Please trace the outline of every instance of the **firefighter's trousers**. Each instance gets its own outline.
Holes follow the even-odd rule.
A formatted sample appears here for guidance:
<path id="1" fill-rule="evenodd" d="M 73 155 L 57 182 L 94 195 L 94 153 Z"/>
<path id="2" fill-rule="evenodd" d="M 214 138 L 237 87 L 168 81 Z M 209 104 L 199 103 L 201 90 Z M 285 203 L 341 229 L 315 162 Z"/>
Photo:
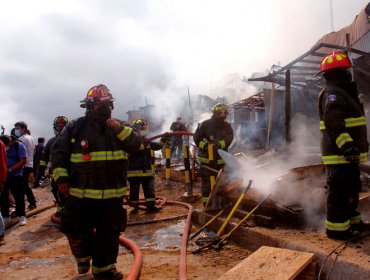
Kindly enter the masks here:
<path id="1" fill-rule="evenodd" d="M 61 230 L 68 238 L 71 250 L 78 263 L 82 263 L 92 259 L 92 270 L 94 274 L 114 269 L 119 249 L 119 238 L 122 221 L 127 219 L 122 214 L 123 198 L 99 199 L 80 198 L 69 196 L 63 209 L 61 215 Z"/>
<path id="2" fill-rule="evenodd" d="M 351 224 L 356 224 L 360 222 L 361 218 L 357 208 L 359 203 L 359 194 L 361 187 L 360 173 L 358 164 L 352 163 L 350 164 L 326 165 L 328 190 L 327 199 L 326 231 L 328 235 L 337 236 L 339 237 L 349 231 Z"/>
<path id="3" fill-rule="evenodd" d="M 151 177 L 132 177 L 128 178 L 130 189 L 129 196 L 131 203 L 139 205 L 139 196 L 140 186 L 141 184 L 143 189 L 145 200 L 145 205 L 150 207 L 151 206 L 155 205 L 155 194 L 154 177 L 150 176 Z"/>

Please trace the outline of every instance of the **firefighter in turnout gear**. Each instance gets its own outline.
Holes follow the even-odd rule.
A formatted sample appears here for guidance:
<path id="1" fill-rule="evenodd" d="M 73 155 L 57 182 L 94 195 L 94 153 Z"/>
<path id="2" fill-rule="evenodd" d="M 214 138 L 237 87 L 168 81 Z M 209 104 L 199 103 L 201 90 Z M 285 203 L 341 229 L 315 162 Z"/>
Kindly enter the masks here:
<path id="1" fill-rule="evenodd" d="M 53 128 L 55 136 L 50 139 L 47 143 L 45 147 L 42 152 L 39 166 L 38 171 L 36 178 L 36 182 L 39 182 L 44 175 L 47 168 L 47 166 L 50 161 L 51 151 L 54 144 L 57 138 L 69 120 L 64 116 L 57 116 L 53 122 Z M 52 193 L 54 197 L 57 204 L 57 216 L 60 216 L 60 213 L 64 205 L 65 201 L 65 196 L 58 192 L 58 186 L 52 177 L 51 184 Z M 53 167 L 50 166 L 49 174 L 52 174 Z"/>
<path id="2" fill-rule="evenodd" d="M 200 123 L 193 136 L 194 141 L 198 148 L 198 152 L 197 159 L 200 164 L 202 200 L 204 206 L 207 202 L 211 190 L 210 177 L 212 175 L 218 175 L 203 167 L 207 166 L 220 171 L 224 167 L 224 162 L 217 152 L 217 149 L 221 149 L 227 151 L 233 140 L 233 130 L 230 124 L 225 121 L 228 114 L 227 106 L 219 103 L 213 107 L 213 114 L 211 118 Z M 213 144 L 213 155 L 214 161 L 210 161 L 208 152 L 209 144 Z"/>
<path id="3" fill-rule="evenodd" d="M 139 197 L 140 183 L 142 186 L 145 199 L 145 203 L 148 212 L 157 212 L 163 209 L 155 204 L 154 170 L 151 165 L 153 160 L 154 154 L 152 151 L 161 150 L 162 146 L 160 143 L 150 142 L 146 139 L 147 131 L 147 126 L 145 121 L 140 119 L 133 122 L 133 127 L 140 132 L 143 139 L 143 144 L 141 144 L 139 152 L 134 153 L 130 153 L 128 157 L 128 178 L 130 189 L 129 197 L 131 203 L 134 208 L 131 212 L 132 215 L 138 213 L 139 205 Z"/>
<path id="4" fill-rule="evenodd" d="M 352 80 L 352 76 L 349 69 L 353 65 L 345 52 L 335 52 L 325 56 L 321 63 L 320 71 L 325 79 L 326 84 L 319 96 L 319 105 L 322 160 L 326 167 L 328 191 L 327 196 L 326 233 L 329 238 L 338 239 L 345 239 L 349 237 L 354 230 L 359 230 L 364 229 L 365 225 L 358 210 L 359 198 L 359 193 L 361 186 L 359 163 L 367 161 L 368 155 L 368 146 L 366 122 L 363 107 L 359 100 L 356 83 Z"/>
<path id="5" fill-rule="evenodd" d="M 80 106 L 86 109 L 86 115 L 71 121 L 67 124 L 53 146 L 51 159 L 54 170 L 53 175 L 61 193 L 67 197 L 66 202 L 61 214 L 61 231 L 66 234 L 73 254 L 76 260 L 79 274 L 86 274 L 90 269 L 90 260 L 92 267 L 93 279 L 122 279 L 123 275 L 115 268 L 119 247 L 119 237 L 122 226 L 126 221 L 126 212 L 123 206 L 123 197 L 127 191 L 126 181 L 127 171 L 126 167 L 127 160 L 125 152 L 135 153 L 139 149 L 142 142 L 140 135 L 131 128 L 124 125 L 121 121 L 111 118 L 111 112 L 113 108 L 113 96 L 105 85 L 100 84 L 91 88 Z"/>

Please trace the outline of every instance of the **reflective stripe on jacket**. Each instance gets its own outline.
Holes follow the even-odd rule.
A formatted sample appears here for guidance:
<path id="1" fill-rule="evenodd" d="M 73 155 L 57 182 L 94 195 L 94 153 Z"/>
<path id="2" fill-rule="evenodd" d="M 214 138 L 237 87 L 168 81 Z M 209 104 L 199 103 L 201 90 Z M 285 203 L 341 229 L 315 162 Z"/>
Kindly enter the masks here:
<path id="1" fill-rule="evenodd" d="M 149 142 L 145 147 L 143 143 L 138 152 L 129 154 L 128 159 L 129 157 L 128 170 L 128 178 L 137 177 L 153 177 L 154 175 L 152 166 L 152 162 L 153 156 L 152 151 L 159 150 L 162 148 L 162 145 L 156 142 Z M 144 140 L 145 142 L 145 137 Z"/>
<path id="2" fill-rule="evenodd" d="M 127 159 L 126 152 L 134 152 L 138 150 L 141 144 L 141 137 L 131 128 L 122 125 L 116 132 L 96 122 L 89 115 L 68 123 L 62 133 L 57 139 L 53 147 L 51 159 L 54 169 L 54 179 L 57 183 L 68 182 L 70 185 L 70 194 L 74 197 L 100 199 L 119 198 L 126 194 L 126 187 Z"/>
<path id="3" fill-rule="evenodd" d="M 359 101 L 357 96 L 353 96 L 342 88 L 333 85 L 329 85 L 322 90 L 319 96 L 320 132 L 321 130 L 321 142 L 322 160 L 325 165 L 334 164 L 349 164 L 345 159 L 341 150 L 347 143 L 354 146 L 360 151 L 360 163 L 368 160 L 368 147 L 366 122 L 362 105 Z"/>
<path id="4" fill-rule="evenodd" d="M 210 119 L 204 121 L 199 125 L 194 134 L 193 137 L 195 144 L 199 147 L 198 152 L 197 159 L 202 163 L 206 165 L 210 163 L 207 149 L 209 145 L 205 142 L 216 141 L 221 149 L 227 151 L 233 139 L 233 130 L 229 122 L 217 120 L 212 116 Z M 216 164 L 220 165 L 224 164 L 224 161 L 219 154 L 215 151 L 215 156 Z"/>

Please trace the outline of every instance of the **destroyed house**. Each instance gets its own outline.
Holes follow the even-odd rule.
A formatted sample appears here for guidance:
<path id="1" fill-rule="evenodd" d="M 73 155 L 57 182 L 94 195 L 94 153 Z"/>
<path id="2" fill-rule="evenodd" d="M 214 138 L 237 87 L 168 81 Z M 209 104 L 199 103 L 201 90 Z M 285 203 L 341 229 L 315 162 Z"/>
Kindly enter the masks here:
<path id="1" fill-rule="evenodd" d="M 368 112 L 370 104 L 370 2 L 356 17 L 350 25 L 339 30 L 325 35 L 306 52 L 285 66 L 272 66 L 270 72 L 265 76 L 246 79 L 245 82 L 264 82 L 264 89 L 255 95 L 231 104 L 232 123 L 235 129 L 240 131 L 240 138 L 246 142 L 251 149 L 279 149 L 294 139 L 296 131 L 300 129 L 308 129 L 312 138 L 307 139 L 307 143 L 314 149 L 319 147 L 319 118 L 317 105 L 319 93 L 324 83 L 322 76 L 318 75 L 321 60 L 327 54 L 336 51 L 348 51 L 354 65 L 353 72 L 354 79 L 357 83 L 360 95 L 360 100 L 364 103 L 367 120 L 369 121 Z"/>

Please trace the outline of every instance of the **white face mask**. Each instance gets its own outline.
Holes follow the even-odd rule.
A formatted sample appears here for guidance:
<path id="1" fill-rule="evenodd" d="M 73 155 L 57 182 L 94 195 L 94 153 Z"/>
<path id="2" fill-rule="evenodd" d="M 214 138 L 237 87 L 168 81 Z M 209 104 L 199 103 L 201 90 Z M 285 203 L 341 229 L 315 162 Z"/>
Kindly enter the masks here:
<path id="1" fill-rule="evenodd" d="M 15 135 L 16 136 L 18 137 L 21 136 L 21 131 L 18 129 L 17 129 L 14 131 Z"/>
<path id="2" fill-rule="evenodd" d="M 148 131 L 146 130 L 140 130 L 140 135 L 142 136 L 146 136 L 148 133 Z"/>

